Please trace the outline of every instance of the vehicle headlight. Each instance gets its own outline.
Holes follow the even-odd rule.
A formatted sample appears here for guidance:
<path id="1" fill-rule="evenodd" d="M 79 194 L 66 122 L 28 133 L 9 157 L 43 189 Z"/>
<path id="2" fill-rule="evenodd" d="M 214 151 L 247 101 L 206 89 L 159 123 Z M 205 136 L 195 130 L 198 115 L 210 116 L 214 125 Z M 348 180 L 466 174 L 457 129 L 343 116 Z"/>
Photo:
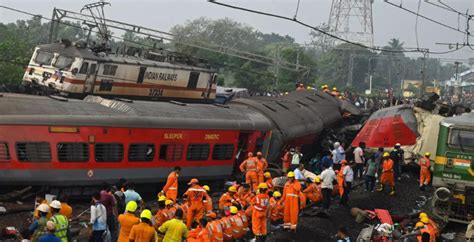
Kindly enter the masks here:
<path id="1" fill-rule="evenodd" d="M 436 199 L 437 199 L 444 202 L 448 201 L 452 194 L 450 190 L 448 188 L 444 187 L 441 187 L 437 189 L 434 194 Z"/>

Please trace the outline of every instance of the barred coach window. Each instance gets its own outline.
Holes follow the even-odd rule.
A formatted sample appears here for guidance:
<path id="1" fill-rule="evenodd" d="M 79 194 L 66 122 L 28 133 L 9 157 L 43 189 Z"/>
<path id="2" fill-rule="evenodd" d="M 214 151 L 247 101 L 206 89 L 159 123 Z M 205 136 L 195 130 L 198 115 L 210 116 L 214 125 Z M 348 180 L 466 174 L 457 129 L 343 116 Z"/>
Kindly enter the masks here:
<path id="1" fill-rule="evenodd" d="M 0 162 L 3 161 L 9 161 L 11 159 L 10 156 L 9 150 L 8 148 L 8 144 L 6 143 L 0 143 Z"/>
<path id="2" fill-rule="evenodd" d="M 58 143 L 57 147 L 58 153 L 58 160 L 61 162 L 87 162 L 89 159 L 89 145 L 86 143 Z"/>
<path id="3" fill-rule="evenodd" d="M 215 144 L 214 147 L 212 155 L 212 159 L 215 160 L 231 160 L 234 150 L 234 145 L 232 144 Z"/>
<path id="4" fill-rule="evenodd" d="M 95 160 L 98 162 L 119 162 L 123 160 L 123 156 L 124 150 L 123 144 L 115 143 L 99 143 L 95 144 Z"/>
<path id="5" fill-rule="evenodd" d="M 209 144 L 191 144 L 188 146 L 187 159 L 188 160 L 192 161 L 203 160 L 207 160 L 209 156 L 209 152 L 210 146 Z"/>
<path id="6" fill-rule="evenodd" d="M 161 160 L 170 161 L 174 161 L 181 160 L 182 158 L 183 149 L 183 145 L 181 144 L 163 144 L 160 146 L 159 159 Z"/>
<path id="7" fill-rule="evenodd" d="M 152 161 L 154 157 L 155 153 L 155 148 L 154 144 L 149 144 L 143 143 L 145 144 L 132 144 L 129 146 L 128 157 L 129 161 L 141 162 L 146 161 Z"/>
<path id="8" fill-rule="evenodd" d="M 17 154 L 19 161 L 24 162 L 47 162 L 51 161 L 51 153 L 50 144 L 46 142 L 17 142 L 16 145 Z"/>

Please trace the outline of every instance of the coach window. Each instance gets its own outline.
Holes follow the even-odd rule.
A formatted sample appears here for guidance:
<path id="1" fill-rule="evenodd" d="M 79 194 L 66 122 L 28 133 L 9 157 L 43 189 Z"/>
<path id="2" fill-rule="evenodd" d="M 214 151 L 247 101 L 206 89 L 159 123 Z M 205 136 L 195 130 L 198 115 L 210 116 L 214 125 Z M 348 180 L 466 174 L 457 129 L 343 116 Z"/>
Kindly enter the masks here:
<path id="1" fill-rule="evenodd" d="M 234 145 L 232 144 L 216 144 L 213 149 L 212 158 L 214 160 L 231 160 L 233 155 L 234 149 Z"/>
<path id="2" fill-rule="evenodd" d="M 99 143 L 95 144 L 95 160 L 98 162 L 119 162 L 123 160 L 123 156 L 124 150 L 123 144 L 115 143 Z"/>
<path id="3" fill-rule="evenodd" d="M 89 145 L 86 143 L 58 143 L 57 148 L 58 156 L 58 160 L 61 162 L 85 162 L 89 161 Z"/>
<path id="4" fill-rule="evenodd" d="M 10 156 L 9 150 L 8 148 L 8 144 L 6 143 L 0 143 L 0 162 L 5 161 L 9 161 L 11 159 Z"/>
<path id="5" fill-rule="evenodd" d="M 116 73 L 116 71 L 118 67 L 117 65 L 104 65 L 103 74 L 104 75 L 109 75 L 114 76 Z"/>
<path id="6" fill-rule="evenodd" d="M 168 161 L 174 161 L 181 160 L 182 158 L 183 149 L 183 145 L 181 144 L 162 144 L 160 147 L 159 159 L 161 160 Z"/>
<path id="7" fill-rule="evenodd" d="M 194 89 L 197 87 L 199 77 L 200 73 L 201 72 L 190 72 L 190 75 L 187 88 Z"/>
<path id="8" fill-rule="evenodd" d="M 111 91 L 113 86 L 113 80 L 102 79 L 99 86 L 99 91 Z"/>
<path id="9" fill-rule="evenodd" d="M 128 160 L 133 162 L 137 162 L 152 161 L 155 155 L 155 148 L 154 144 L 149 144 L 143 143 L 145 144 L 131 144 L 129 147 L 128 156 Z"/>
<path id="10" fill-rule="evenodd" d="M 202 160 L 207 160 L 209 156 L 210 145 L 208 144 L 190 144 L 188 147 L 187 156 L 187 160 L 193 161 Z"/>
<path id="11" fill-rule="evenodd" d="M 79 71 L 80 74 L 87 74 L 87 71 L 89 64 L 88 62 L 83 62 L 83 63 Z"/>
<path id="12" fill-rule="evenodd" d="M 19 161 L 24 162 L 47 162 L 51 161 L 51 153 L 50 144 L 46 142 L 18 142 L 20 143 L 16 143 L 16 148 L 18 159 Z"/>

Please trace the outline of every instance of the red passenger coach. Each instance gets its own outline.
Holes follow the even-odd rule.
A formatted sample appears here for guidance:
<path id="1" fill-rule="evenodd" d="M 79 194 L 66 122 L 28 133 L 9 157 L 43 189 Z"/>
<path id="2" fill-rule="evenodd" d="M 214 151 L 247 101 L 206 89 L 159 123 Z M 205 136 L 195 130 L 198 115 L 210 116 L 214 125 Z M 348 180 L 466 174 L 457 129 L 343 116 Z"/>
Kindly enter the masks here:
<path id="1" fill-rule="evenodd" d="M 62 185 L 95 184 L 105 181 L 115 181 L 122 177 L 139 182 L 152 182 L 163 181 L 174 166 L 183 166 L 182 177 L 198 176 L 204 179 L 218 179 L 231 175 L 239 145 L 244 143 L 253 144 L 253 150 L 258 139 L 263 139 L 271 128 L 270 121 L 255 111 L 234 107 L 199 104 L 191 104 L 156 102 L 136 102 L 114 101 L 91 96 L 85 101 L 9 94 L 0 97 L 0 184 L 37 184 Z"/>

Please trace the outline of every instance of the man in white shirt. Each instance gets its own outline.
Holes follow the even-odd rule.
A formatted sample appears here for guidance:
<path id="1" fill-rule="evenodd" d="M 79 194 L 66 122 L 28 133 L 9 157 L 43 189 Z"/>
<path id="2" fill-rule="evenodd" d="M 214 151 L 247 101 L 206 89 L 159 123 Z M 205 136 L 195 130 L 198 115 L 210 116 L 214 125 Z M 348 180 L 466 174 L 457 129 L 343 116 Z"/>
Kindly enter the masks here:
<path id="1" fill-rule="evenodd" d="M 294 169 L 297 168 L 300 163 L 303 156 L 302 152 L 301 154 L 301 149 L 300 147 L 296 147 L 294 151 L 294 152 L 291 153 L 292 157 L 291 158 L 291 163 L 292 167 L 290 168 Z"/>
<path id="2" fill-rule="evenodd" d="M 300 184 L 304 185 L 305 180 L 306 182 L 306 178 L 303 174 L 304 168 L 304 164 L 299 164 L 297 168 L 294 171 L 295 176 L 295 180 L 299 181 L 300 183 Z"/>
<path id="3" fill-rule="evenodd" d="M 336 175 L 332 167 L 327 167 L 327 165 L 323 165 L 324 171 L 321 173 L 320 178 L 322 182 L 321 184 L 322 192 L 323 199 L 322 204 L 323 209 L 329 209 L 333 188 L 333 183 L 336 179 Z"/>
<path id="4" fill-rule="evenodd" d="M 340 204 L 344 206 L 348 206 L 347 201 L 348 203 L 348 197 L 351 190 L 352 183 L 354 179 L 354 175 L 353 168 L 355 165 L 354 161 L 353 163 L 352 161 L 350 164 L 344 167 L 344 168 L 341 172 L 343 173 L 344 179 L 344 184 L 343 182 L 344 190 L 343 195 L 342 195 L 340 200 Z"/>
<path id="5" fill-rule="evenodd" d="M 356 180 L 358 178 L 362 178 L 363 176 L 363 171 L 365 162 L 364 153 L 363 149 L 365 148 L 365 144 L 364 142 L 360 142 L 358 147 L 353 151 L 355 163 L 354 170 Z"/>
<path id="6" fill-rule="evenodd" d="M 102 241 L 102 236 L 107 228 L 107 218 L 106 209 L 104 205 L 100 202 L 100 197 L 101 197 L 100 193 L 95 193 L 92 197 L 92 201 L 90 217 L 90 226 L 92 226 L 92 232 L 90 236 L 89 241 Z"/>
<path id="7" fill-rule="evenodd" d="M 339 142 L 335 142 L 334 145 L 334 150 L 332 151 L 334 163 L 337 166 L 333 169 L 339 170 L 340 168 L 340 163 L 343 159 L 344 161 L 346 157 L 344 148 L 341 146 Z"/>

